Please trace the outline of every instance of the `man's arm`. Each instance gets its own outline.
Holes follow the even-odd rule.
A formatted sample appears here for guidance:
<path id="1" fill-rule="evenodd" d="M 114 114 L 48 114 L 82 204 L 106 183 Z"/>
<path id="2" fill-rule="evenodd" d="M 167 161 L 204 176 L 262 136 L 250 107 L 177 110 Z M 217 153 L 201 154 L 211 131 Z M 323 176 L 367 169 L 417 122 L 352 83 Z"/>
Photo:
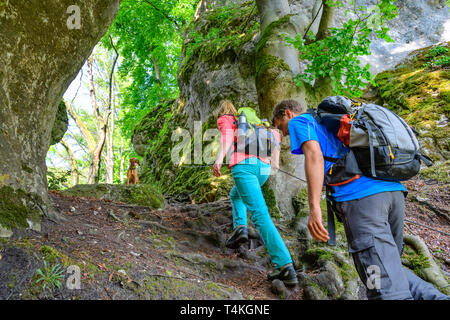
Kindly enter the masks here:
<path id="1" fill-rule="evenodd" d="M 305 156 L 305 169 L 308 187 L 308 195 L 310 211 L 308 226 L 311 235 L 317 240 L 326 242 L 329 238 L 327 230 L 324 227 L 322 223 L 322 214 L 320 206 L 320 203 L 323 185 L 324 175 L 324 158 L 318 142 L 314 140 L 310 140 L 302 143 L 302 150 Z"/>

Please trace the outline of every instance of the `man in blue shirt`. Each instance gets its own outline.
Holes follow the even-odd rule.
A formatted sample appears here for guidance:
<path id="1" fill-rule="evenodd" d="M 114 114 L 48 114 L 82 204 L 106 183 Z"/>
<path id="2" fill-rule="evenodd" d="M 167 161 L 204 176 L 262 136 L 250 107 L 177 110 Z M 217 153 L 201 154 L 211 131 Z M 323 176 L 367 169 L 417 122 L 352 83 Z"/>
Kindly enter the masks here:
<path id="1" fill-rule="evenodd" d="M 362 176 L 359 178 L 339 186 L 332 187 L 332 195 L 337 204 L 337 213 L 344 225 L 350 252 L 353 257 L 358 274 L 368 290 L 368 299 L 449 299 L 434 287 L 403 267 L 400 258 L 403 248 L 404 192 L 406 190 L 401 183 L 397 182 L 378 180 Z M 320 206 L 321 195 L 324 183 L 324 175 L 333 164 L 323 158 L 340 158 L 349 151 L 337 137 L 316 121 L 312 115 L 305 113 L 307 109 L 294 100 L 284 100 L 274 108 L 272 122 L 285 136 L 289 135 L 292 154 L 305 154 L 305 170 L 307 181 L 310 212 L 308 224 L 308 228 L 312 236 L 317 240 L 326 242 L 329 238 L 329 234 L 322 224 L 322 214 Z"/>

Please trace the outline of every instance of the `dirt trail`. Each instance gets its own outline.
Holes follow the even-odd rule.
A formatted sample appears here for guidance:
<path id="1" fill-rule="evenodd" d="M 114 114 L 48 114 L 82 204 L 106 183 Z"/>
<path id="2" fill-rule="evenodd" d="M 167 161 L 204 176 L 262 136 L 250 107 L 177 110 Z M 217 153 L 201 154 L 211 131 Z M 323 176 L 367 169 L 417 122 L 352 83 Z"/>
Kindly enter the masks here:
<path id="1" fill-rule="evenodd" d="M 270 268 L 270 261 L 259 237 L 255 232 L 251 233 L 248 248 L 241 247 L 239 251 L 225 248 L 224 242 L 232 227 L 231 205 L 227 200 L 201 205 L 172 202 L 163 210 L 153 210 L 146 207 L 79 197 L 65 197 L 56 192 L 49 192 L 50 197 L 55 207 L 67 221 L 56 223 L 45 219 L 42 234 L 35 233 L 17 242 L 32 258 L 34 271 L 39 266 L 42 256 L 49 260 L 54 259 L 66 267 L 71 264 L 80 265 L 82 272 L 82 290 L 68 290 L 64 288 L 41 292 L 31 272 L 23 284 L 9 279 L 11 289 L 14 285 L 35 287 L 24 292 L 22 288 L 17 288 L 11 298 L 88 299 L 216 299 L 278 299 L 270 290 L 271 285 L 266 278 Z M 301 289 L 294 288 L 289 299 L 301 299 Z M 17 253 L 7 251 L 23 261 L 24 252 Z M 0 298 L 8 298 L 7 288 L 3 294 L 0 289 Z"/>

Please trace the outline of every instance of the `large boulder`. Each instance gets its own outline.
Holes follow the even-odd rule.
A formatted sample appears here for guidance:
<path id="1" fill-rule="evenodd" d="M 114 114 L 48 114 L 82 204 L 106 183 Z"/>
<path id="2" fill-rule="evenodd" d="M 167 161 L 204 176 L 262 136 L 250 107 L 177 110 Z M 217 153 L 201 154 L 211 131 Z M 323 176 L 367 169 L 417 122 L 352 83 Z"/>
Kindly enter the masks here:
<path id="1" fill-rule="evenodd" d="M 3 41 L 0 50 L 0 194 L 9 194 L 10 188 L 15 190 L 13 199 L 0 200 L 0 216 L 9 216 L 10 201 L 27 207 L 26 211 L 16 212 L 17 216 L 28 211 L 32 214 L 27 218 L 34 218 L 35 211 L 48 215 L 55 211 L 49 207 L 45 158 L 48 151 L 59 104 L 65 91 L 112 22 L 118 10 L 120 0 L 85 0 L 74 2 L 67 0 L 46 1 L 30 0 L 28 1 L 0 1 L 0 37 Z M 8 222 L 1 222 L 2 226 L 8 229 L 25 226 L 22 219 L 12 219 Z M 59 137 L 63 130 L 55 130 L 60 131 L 55 138 Z"/>

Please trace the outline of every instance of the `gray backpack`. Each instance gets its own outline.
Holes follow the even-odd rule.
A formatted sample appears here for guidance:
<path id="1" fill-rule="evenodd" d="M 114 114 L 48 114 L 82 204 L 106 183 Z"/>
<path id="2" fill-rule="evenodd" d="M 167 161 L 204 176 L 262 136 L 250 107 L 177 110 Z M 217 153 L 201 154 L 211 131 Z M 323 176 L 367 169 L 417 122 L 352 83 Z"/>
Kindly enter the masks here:
<path id="1" fill-rule="evenodd" d="M 421 154 L 419 143 L 413 130 L 403 119 L 393 112 L 379 105 L 359 103 L 341 96 L 334 96 L 324 99 L 316 109 L 308 110 L 318 122 L 324 125 L 336 135 L 350 150 L 342 159 L 336 159 L 325 157 L 325 160 L 335 162 L 326 175 L 326 181 L 328 185 L 333 186 L 341 185 L 355 180 L 361 175 L 384 180 L 402 181 L 410 179 L 419 172 L 421 160 L 429 167 L 432 161 L 427 157 Z"/>

